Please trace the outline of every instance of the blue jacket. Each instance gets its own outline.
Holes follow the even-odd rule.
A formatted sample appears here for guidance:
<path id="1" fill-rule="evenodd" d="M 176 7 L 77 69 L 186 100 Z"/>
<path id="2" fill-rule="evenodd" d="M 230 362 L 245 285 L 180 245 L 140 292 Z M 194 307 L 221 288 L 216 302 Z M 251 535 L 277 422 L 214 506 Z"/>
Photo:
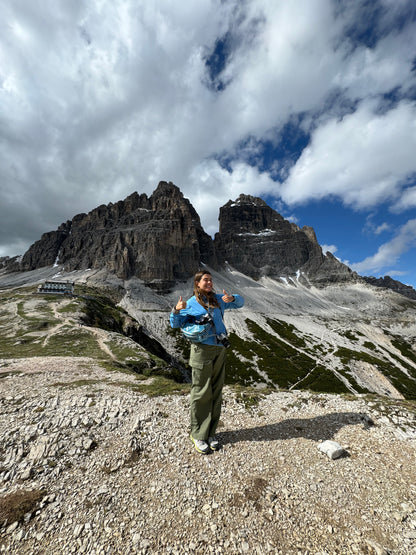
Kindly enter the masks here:
<path id="1" fill-rule="evenodd" d="M 223 302 L 221 293 L 216 295 L 220 308 L 210 308 L 209 311 L 213 319 L 215 326 L 215 330 L 213 330 L 211 335 L 204 341 L 201 343 L 209 345 L 217 345 L 216 335 L 225 334 L 227 333 L 222 316 L 225 310 L 240 308 L 244 306 L 244 298 L 237 294 L 233 295 L 235 299 L 233 302 L 227 303 Z M 179 328 L 186 322 L 188 314 L 189 315 L 199 318 L 208 312 L 196 299 L 193 295 L 187 302 L 186 308 L 181 310 L 177 315 L 170 313 L 170 324 L 172 328 Z"/>

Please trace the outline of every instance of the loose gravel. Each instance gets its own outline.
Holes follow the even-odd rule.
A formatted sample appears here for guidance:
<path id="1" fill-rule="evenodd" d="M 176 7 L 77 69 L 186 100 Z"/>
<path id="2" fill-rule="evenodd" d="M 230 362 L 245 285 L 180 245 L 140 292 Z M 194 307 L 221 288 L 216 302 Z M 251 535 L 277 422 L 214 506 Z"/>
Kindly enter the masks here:
<path id="1" fill-rule="evenodd" d="M 329 395 L 295 391 L 279 391 L 259 396 L 258 403 L 253 405 L 253 393 L 225 388 L 219 437 L 224 448 L 207 456 L 196 453 L 189 438 L 189 395 L 148 397 L 135 391 L 136 376 L 108 372 L 89 358 L 44 358 L 0 361 L 0 531 L 0 552 L 26 554 L 220 553 L 333 554 L 407 554 L 416 553 L 416 421 L 414 404 L 374 397 Z M 41 492 L 40 500 L 24 514 L 13 517 L 8 510 L 16 492 Z M 332 460 L 317 448 L 325 440 L 337 441 L 345 450 L 345 456 Z"/>

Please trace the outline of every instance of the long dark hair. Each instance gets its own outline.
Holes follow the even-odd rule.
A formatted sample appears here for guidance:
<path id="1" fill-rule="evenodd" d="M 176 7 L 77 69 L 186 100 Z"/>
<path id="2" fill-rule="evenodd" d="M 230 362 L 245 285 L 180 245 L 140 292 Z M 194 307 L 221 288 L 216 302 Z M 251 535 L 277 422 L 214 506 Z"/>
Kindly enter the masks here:
<path id="1" fill-rule="evenodd" d="M 194 293 L 195 297 L 199 304 L 201 304 L 206 310 L 210 307 L 219 307 L 219 304 L 217 298 L 213 289 L 208 293 L 202 293 L 197 285 L 204 275 L 208 275 L 211 276 L 211 273 L 209 271 L 201 270 L 195 274 L 194 279 Z"/>

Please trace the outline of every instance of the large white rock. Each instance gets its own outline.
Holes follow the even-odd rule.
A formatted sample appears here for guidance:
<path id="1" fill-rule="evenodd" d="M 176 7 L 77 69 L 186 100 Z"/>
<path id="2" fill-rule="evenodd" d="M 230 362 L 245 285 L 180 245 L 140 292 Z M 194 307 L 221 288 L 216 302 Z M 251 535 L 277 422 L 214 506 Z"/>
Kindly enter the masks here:
<path id="1" fill-rule="evenodd" d="M 326 454 L 330 459 L 336 459 L 342 456 L 346 453 L 345 449 L 338 443 L 334 441 L 330 440 L 326 440 L 318 445 L 318 449 L 322 452 Z"/>

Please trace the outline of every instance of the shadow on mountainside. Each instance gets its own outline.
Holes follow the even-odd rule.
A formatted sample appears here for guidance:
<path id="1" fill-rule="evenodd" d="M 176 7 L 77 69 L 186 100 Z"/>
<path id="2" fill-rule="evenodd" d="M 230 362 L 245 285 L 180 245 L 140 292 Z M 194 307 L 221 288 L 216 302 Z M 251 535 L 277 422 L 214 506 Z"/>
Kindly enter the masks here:
<path id="1" fill-rule="evenodd" d="M 230 444 L 245 441 L 269 441 L 303 437 L 303 438 L 317 441 L 330 439 L 344 426 L 361 424 L 366 429 L 370 428 L 373 424 L 372 420 L 366 414 L 346 412 L 347 413 L 333 413 L 312 418 L 294 419 L 288 419 L 277 423 L 230 431 L 222 431 L 218 433 L 223 444 Z"/>

